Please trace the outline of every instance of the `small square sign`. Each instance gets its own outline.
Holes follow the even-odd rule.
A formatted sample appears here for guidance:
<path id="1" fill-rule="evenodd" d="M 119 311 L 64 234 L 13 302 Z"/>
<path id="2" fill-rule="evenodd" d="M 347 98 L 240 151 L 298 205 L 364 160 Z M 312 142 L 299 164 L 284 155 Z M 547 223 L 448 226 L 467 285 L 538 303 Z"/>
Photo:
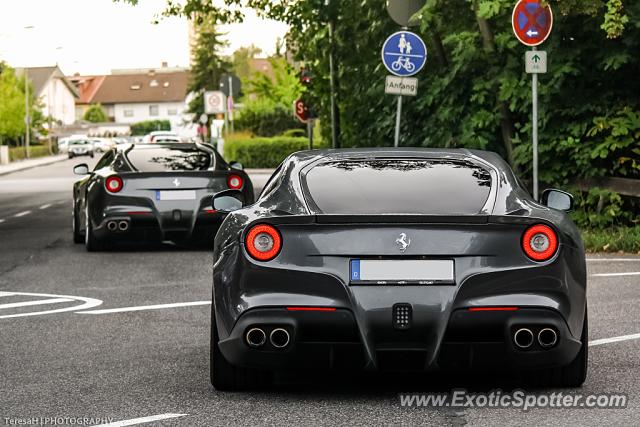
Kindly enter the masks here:
<path id="1" fill-rule="evenodd" d="M 526 72 L 530 74 L 542 74 L 547 72 L 547 52 L 535 50 L 536 51 L 527 51 L 525 57 L 526 61 Z"/>

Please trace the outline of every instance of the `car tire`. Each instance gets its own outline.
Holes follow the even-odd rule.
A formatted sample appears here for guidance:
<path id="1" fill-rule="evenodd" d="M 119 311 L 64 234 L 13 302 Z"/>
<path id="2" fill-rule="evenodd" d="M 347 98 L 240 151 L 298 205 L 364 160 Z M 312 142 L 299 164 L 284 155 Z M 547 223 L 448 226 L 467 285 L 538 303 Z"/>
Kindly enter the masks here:
<path id="1" fill-rule="evenodd" d="M 86 225 L 84 239 L 86 250 L 89 252 L 96 252 L 105 250 L 107 248 L 107 244 L 103 241 L 94 236 L 93 229 L 88 213 L 88 206 L 85 213 L 86 217 Z"/>
<path id="2" fill-rule="evenodd" d="M 69 153 L 68 156 L 69 159 L 72 159 L 74 157 L 73 154 Z"/>
<path id="3" fill-rule="evenodd" d="M 252 369 L 237 367 L 228 362 L 220 350 L 219 345 L 219 340 L 215 318 L 213 305 L 212 303 L 211 314 L 211 320 L 210 363 L 210 377 L 211 383 L 216 390 L 221 391 L 237 391 L 257 389 L 266 387 L 272 383 L 272 377 L 271 373 Z"/>
<path id="4" fill-rule="evenodd" d="M 573 361 L 567 365 L 560 367 L 537 371 L 528 372 L 525 378 L 527 385 L 538 387 L 547 387 L 574 388 L 581 387 L 587 378 L 588 365 L 588 317 L 586 309 L 581 338 L 582 346 L 579 352 Z"/>
<path id="5" fill-rule="evenodd" d="M 84 236 L 80 231 L 80 227 L 77 214 L 77 209 L 75 205 L 75 200 L 74 203 L 72 218 L 73 242 L 76 244 L 80 244 L 84 242 L 85 241 Z"/>

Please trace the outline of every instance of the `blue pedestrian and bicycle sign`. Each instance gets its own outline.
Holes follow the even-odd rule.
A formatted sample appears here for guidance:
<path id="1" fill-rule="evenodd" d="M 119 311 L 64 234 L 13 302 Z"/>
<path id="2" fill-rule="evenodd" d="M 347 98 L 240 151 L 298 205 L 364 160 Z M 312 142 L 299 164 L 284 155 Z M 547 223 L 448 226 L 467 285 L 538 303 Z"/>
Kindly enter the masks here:
<path id="1" fill-rule="evenodd" d="M 424 67 L 427 57 L 427 49 L 425 44 L 421 38 L 415 33 L 408 31 L 399 31 L 388 37 L 383 46 L 382 51 L 382 56 L 383 62 L 388 71 L 397 76 L 404 77 L 412 76 L 418 73 Z"/>

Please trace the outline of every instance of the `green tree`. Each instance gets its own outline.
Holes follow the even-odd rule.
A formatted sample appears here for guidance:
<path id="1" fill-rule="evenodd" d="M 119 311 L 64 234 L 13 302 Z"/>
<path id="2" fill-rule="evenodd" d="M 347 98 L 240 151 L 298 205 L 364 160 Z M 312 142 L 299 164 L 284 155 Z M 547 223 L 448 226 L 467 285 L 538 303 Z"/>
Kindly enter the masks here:
<path id="1" fill-rule="evenodd" d="M 190 76 L 188 91 L 195 94 L 189 105 L 188 112 L 193 114 L 193 121 L 197 122 L 199 118 L 204 112 L 204 91 L 218 90 L 220 80 L 222 75 L 231 69 L 231 65 L 221 54 L 220 50 L 227 45 L 221 39 L 222 34 L 217 30 L 215 20 L 208 16 L 203 17 L 199 15 L 195 18 L 197 35 L 193 52 L 194 56 Z"/>
<path id="2" fill-rule="evenodd" d="M 249 45 L 251 46 L 238 48 L 233 54 L 231 60 L 234 73 L 237 75 L 242 82 L 248 82 L 254 73 L 251 67 L 251 61 L 261 54 L 262 50 L 254 45 Z"/>
<path id="3" fill-rule="evenodd" d="M 8 142 L 13 145 L 18 145 L 20 139 L 25 133 L 25 92 L 24 94 L 25 83 L 24 76 L 18 77 L 14 69 L 5 64 L 0 61 L 0 138 Z M 39 105 L 33 93 L 33 89 L 30 87 L 29 94 L 30 111 L 32 128 L 38 128 L 42 121 L 42 115 L 39 109 Z"/>
<path id="4" fill-rule="evenodd" d="M 93 123 L 103 123 L 108 121 L 108 117 L 106 113 L 100 104 L 92 104 L 85 112 L 83 118 L 87 121 Z"/>

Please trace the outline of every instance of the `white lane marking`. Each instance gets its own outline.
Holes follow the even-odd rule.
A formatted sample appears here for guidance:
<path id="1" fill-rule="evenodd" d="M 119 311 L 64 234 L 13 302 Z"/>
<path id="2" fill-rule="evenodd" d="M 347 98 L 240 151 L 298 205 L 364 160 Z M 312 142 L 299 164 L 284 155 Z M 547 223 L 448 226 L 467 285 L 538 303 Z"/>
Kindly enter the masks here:
<path id="1" fill-rule="evenodd" d="M 104 314 L 115 313 L 128 312 L 160 309 L 180 307 L 197 306 L 210 305 L 212 301 L 197 301 L 193 302 L 175 303 L 141 306 L 127 307 L 110 309 L 96 310 L 77 312 L 77 314 Z"/>
<path id="2" fill-rule="evenodd" d="M 83 303 L 78 305 L 57 309 L 33 312 L 22 313 L 7 315 L 0 315 L 0 319 L 20 317 L 33 316 L 57 313 L 72 311 L 89 309 L 101 305 L 103 301 L 96 299 L 76 296 L 33 293 L 12 292 L 13 295 L 32 296 L 38 297 L 57 298 L 59 299 L 64 298 L 77 301 Z"/>
<path id="3" fill-rule="evenodd" d="M 44 205 L 43 205 L 38 209 L 42 210 L 46 209 L 52 206 L 54 204 L 46 204 Z"/>
<path id="4" fill-rule="evenodd" d="M 640 272 L 625 272 L 623 273 L 608 273 L 592 274 L 591 277 L 609 277 L 628 276 L 633 276 L 640 275 Z"/>
<path id="5" fill-rule="evenodd" d="M 633 340 L 640 339 L 640 334 L 631 334 L 633 335 L 628 335 L 609 338 L 595 340 L 589 342 L 589 346 L 594 346 L 612 343 L 630 340 Z"/>
<path id="6" fill-rule="evenodd" d="M 0 219 L 0 223 L 2 223 L 6 221 L 4 219 Z"/>
<path id="7" fill-rule="evenodd" d="M 105 424 L 101 424 L 95 427 L 121 427 L 134 425 L 146 423 L 163 420 L 181 417 L 187 416 L 189 414 L 177 414 L 167 413 L 163 414 L 151 416 L 132 419 L 119 421 Z"/>
<path id="8" fill-rule="evenodd" d="M 0 297 L 9 296 L 15 295 L 13 293 L 9 292 L 0 291 Z"/>
<path id="9" fill-rule="evenodd" d="M 20 217 L 25 216 L 31 214 L 31 211 L 29 210 L 27 211 L 25 211 L 15 214 L 14 217 Z"/>
<path id="10" fill-rule="evenodd" d="M 53 299 L 38 300 L 24 301 L 4 304 L 0 304 L 0 309 L 16 308 L 20 307 L 24 307 L 38 305 L 54 304 L 59 303 L 75 301 L 73 299 L 65 298 L 51 298 Z"/>
<path id="11" fill-rule="evenodd" d="M 585 260 L 588 262 L 640 262 L 640 258 L 590 258 L 592 259 L 588 258 Z"/>

